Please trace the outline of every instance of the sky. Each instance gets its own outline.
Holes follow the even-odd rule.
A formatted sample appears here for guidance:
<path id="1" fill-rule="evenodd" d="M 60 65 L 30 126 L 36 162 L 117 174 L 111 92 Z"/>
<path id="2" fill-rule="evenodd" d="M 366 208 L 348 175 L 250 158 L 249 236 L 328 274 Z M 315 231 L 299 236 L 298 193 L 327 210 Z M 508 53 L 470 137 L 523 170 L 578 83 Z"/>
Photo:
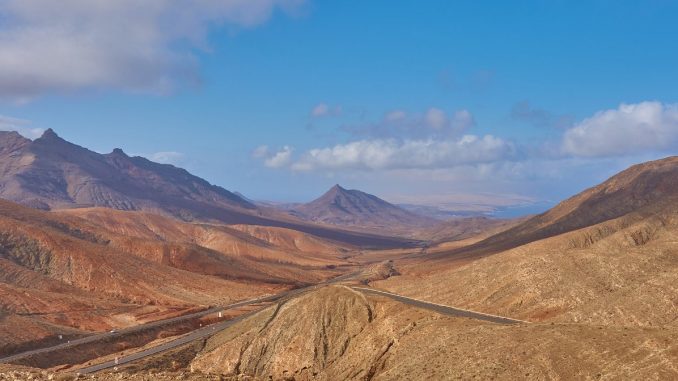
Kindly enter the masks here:
<path id="1" fill-rule="evenodd" d="M 678 0 L 496 1 L 162 0 L 61 0 L 0 0 L 0 129 L 15 130 L 33 139 L 50 127 L 67 140 L 105 154 L 118 146 L 128 153 L 183 167 L 211 182 L 255 199 L 285 201 L 309 201 L 336 183 L 370 192 L 395 202 L 435 204 L 478 198 L 495 204 L 550 204 L 594 185 L 632 164 L 676 154 L 678 143 Z"/>

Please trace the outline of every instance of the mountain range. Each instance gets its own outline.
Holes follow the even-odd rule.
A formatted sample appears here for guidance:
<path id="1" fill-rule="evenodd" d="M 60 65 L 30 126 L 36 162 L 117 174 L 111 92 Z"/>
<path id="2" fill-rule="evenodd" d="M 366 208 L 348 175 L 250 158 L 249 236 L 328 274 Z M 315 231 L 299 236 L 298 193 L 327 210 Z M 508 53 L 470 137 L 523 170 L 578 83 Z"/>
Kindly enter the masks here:
<path id="1" fill-rule="evenodd" d="M 139 156 L 131 157 L 118 148 L 107 154 L 100 154 L 64 140 L 49 128 L 42 136 L 34 140 L 27 139 L 15 132 L 0 132 L 0 197 L 30 207 L 44 210 L 101 207 L 130 211 L 143 211 L 168 215 L 187 221 L 213 221 L 230 224 L 247 224 L 288 228 L 312 234 L 324 238 L 370 246 L 408 245 L 407 240 L 333 228 L 329 229 L 321 225 L 306 222 L 273 208 L 258 206 L 246 199 L 221 187 L 212 184 L 182 169 L 169 164 L 159 164 Z"/>
<path id="2" fill-rule="evenodd" d="M 247 211 L 254 210 L 255 206 L 234 194 L 172 165 L 155 163 L 142 157 L 130 157 L 120 149 L 114 149 L 110 154 L 99 154 L 61 139 L 53 130 L 47 129 L 41 137 L 31 141 L 14 132 L 0 132 L 0 197 L 33 207 L 43 209 L 99 206 L 122 210 L 146 210 L 165 211 L 189 218 L 189 214 L 209 206 Z"/>

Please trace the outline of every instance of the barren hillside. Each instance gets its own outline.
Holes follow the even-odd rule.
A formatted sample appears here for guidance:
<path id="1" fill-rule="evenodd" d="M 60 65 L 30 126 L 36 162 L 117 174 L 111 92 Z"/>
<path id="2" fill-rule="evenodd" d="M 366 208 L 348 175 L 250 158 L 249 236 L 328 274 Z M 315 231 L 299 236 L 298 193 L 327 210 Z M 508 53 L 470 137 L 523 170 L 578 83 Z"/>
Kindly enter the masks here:
<path id="1" fill-rule="evenodd" d="M 669 157 L 659 160 L 635 165 L 616 175 L 599 185 L 586 190 L 560 203 L 548 211 L 530 219 L 465 250 L 492 253 L 516 247 L 531 242 L 590 226 L 647 208 L 655 208 L 659 205 L 675 205 L 678 199 L 678 157 Z"/>
<path id="2" fill-rule="evenodd" d="M 607 181 L 562 203 L 549 212 L 472 246 L 492 246 L 497 242 L 508 242 L 511 235 L 515 236 L 517 247 L 464 265 L 446 269 L 425 260 L 415 265 L 416 271 L 400 268 L 406 275 L 375 283 L 380 287 L 438 302 L 536 321 L 547 320 L 637 326 L 675 325 L 678 311 L 678 185 L 678 158 L 669 158 L 632 167 Z M 525 238 L 550 237 L 519 245 Z M 462 253 L 469 248 L 456 249 L 456 253 Z M 431 256 L 442 258 L 450 252 Z M 553 235 L 557 231 L 566 231 L 559 235 Z"/>
<path id="3" fill-rule="evenodd" d="M 236 229 L 220 225 L 192 224 L 165 217 L 139 212 L 126 212 L 100 208 L 57 212 L 46 212 L 0 200 L 0 296 L 0 318 L 5 322 L 2 334 L 4 345 L 17 345 L 27 341 L 46 340 L 58 333 L 72 332 L 81 334 L 85 332 L 132 325 L 177 314 L 201 306 L 224 304 L 261 295 L 275 293 L 301 283 L 317 282 L 339 274 L 332 267 L 342 264 L 340 247 L 295 231 L 283 229 L 260 227 L 248 235 L 246 226 Z"/>
<path id="4" fill-rule="evenodd" d="M 670 378 L 678 375 L 678 369 L 671 365 L 678 357 L 678 347 L 671 337 L 676 332 L 658 328 L 606 327 L 589 325 L 545 324 L 505 326 L 462 319 L 446 317 L 404 306 L 388 300 L 367 298 L 345 287 L 328 287 L 264 311 L 210 339 L 189 367 L 200 372 L 279 379 L 287 378 L 296 380 L 373 379 L 377 380 L 477 378 L 482 379 L 572 379 L 595 378 L 603 374 L 607 378 Z"/>

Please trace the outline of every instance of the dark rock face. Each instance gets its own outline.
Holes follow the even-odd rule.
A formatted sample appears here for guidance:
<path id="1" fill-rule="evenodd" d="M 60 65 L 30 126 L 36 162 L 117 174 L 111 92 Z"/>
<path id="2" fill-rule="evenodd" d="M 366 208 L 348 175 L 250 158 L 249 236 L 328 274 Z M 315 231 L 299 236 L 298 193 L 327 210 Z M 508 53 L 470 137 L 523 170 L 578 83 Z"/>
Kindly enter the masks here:
<path id="1" fill-rule="evenodd" d="M 412 213 L 385 201 L 373 195 L 356 190 L 347 190 L 336 184 L 321 197 L 309 203 L 293 208 L 292 214 L 307 220 L 321 222 L 328 224 L 344 226 L 367 227 L 386 228 L 408 226 L 414 227 L 431 226 L 438 221 Z"/>
<path id="2" fill-rule="evenodd" d="M 183 216 L 200 215 L 207 206 L 246 211 L 257 209 L 254 205 L 234 194 L 172 165 L 154 163 L 142 157 L 130 157 L 117 148 L 109 154 L 100 154 L 68 142 L 49 129 L 39 138 L 33 141 L 24 138 L 15 132 L 0 132 L 0 197 L 32 207 L 42 209 L 95 206 L 126 210 L 155 210 Z"/>

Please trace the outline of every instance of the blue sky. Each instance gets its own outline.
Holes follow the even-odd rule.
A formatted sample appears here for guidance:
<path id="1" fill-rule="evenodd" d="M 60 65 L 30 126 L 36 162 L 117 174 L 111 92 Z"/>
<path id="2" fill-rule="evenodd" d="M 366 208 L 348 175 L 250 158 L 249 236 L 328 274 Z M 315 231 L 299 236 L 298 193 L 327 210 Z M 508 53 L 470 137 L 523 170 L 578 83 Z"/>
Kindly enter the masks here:
<path id="1" fill-rule="evenodd" d="M 400 1 L 204 0 L 187 8 L 168 0 L 150 0 L 143 6 L 132 0 L 118 2 L 67 0 L 57 6 L 41 0 L 7 0 L 0 3 L 0 127 L 38 136 L 41 129 L 52 128 L 68 140 L 103 153 L 115 148 L 182 166 L 212 182 L 256 199 L 302 201 L 315 197 L 335 183 L 375 193 L 393 201 L 424 202 L 475 194 L 504 199 L 559 200 L 598 182 L 633 163 L 675 154 L 678 140 L 678 1 Z"/>

